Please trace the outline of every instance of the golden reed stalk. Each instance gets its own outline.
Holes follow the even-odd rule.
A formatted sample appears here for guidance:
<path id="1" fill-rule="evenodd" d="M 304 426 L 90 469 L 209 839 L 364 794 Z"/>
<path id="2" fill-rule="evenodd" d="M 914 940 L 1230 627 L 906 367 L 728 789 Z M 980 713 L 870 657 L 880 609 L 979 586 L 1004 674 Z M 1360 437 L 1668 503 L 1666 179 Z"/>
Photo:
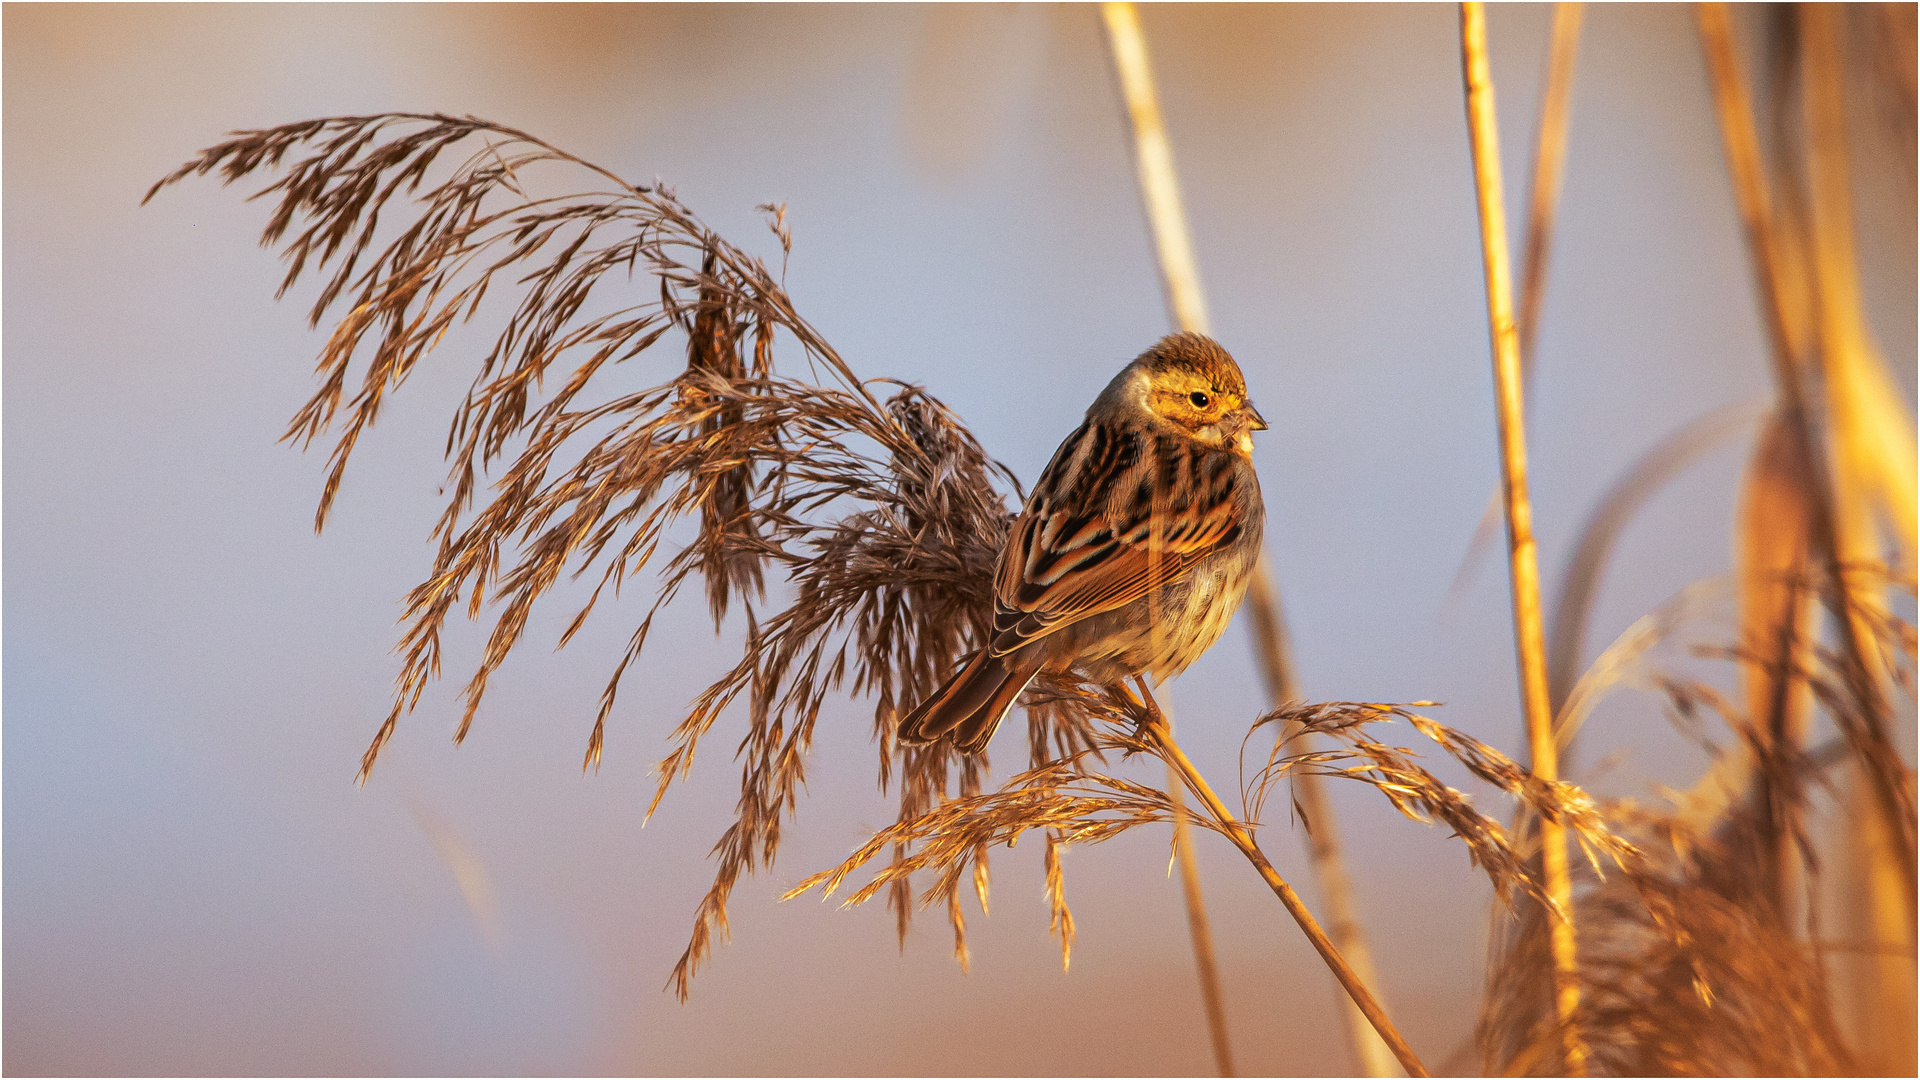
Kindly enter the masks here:
<path id="1" fill-rule="evenodd" d="M 1205 328 L 1207 318 L 1164 127 L 1153 87 L 1137 16 L 1131 4 L 1105 3 L 1103 14 L 1135 137 L 1136 162 L 1163 283 L 1176 323 L 1183 329 Z M 1222 1076 L 1234 1076 L 1230 1041 L 1212 938 L 1186 816 L 1173 763 L 1169 759 L 1169 795 L 1175 809 L 1174 846 L 1181 873 L 1189 927 L 1217 1071 Z"/>
<path id="2" fill-rule="evenodd" d="M 1536 362 L 1536 345 L 1557 207 L 1562 186 L 1574 71 L 1583 12 L 1581 2 L 1562 2 L 1555 5 L 1547 79 L 1538 124 L 1522 275 L 1522 299 L 1518 324 L 1522 363 L 1530 373 Z"/>
<path id="3" fill-rule="evenodd" d="M 1237 1076 L 1225 1021 L 1225 1008 L 1212 943 L 1211 931 L 1192 845 L 1189 815 L 1181 791 L 1183 782 L 1177 770 L 1169 762 L 1167 791 L 1174 813 L 1174 839 L 1191 937 L 1195 946 L 1196 969 L 1209 1022 L 1209 1031 L 1218 1073 L 1225 1078 Z"/>
<path id="4" fill-rule="evenodd" d="M 1833 541 L 1837 565 L 1851 566 L 1876 560 L 1880 547 L 1873 520 L 1872 495 L 1889 487 L 1910 499 L 1914 490 L 1910 472 L 1886 487 L 1872 456 L 1862 457 L 1860 444 L 1871 421 L 1859 411 L 1861 383 L 1868 370 L 1880 367 L 1863 320 L 1856 257 L 1846 121 L 1847 108 L 1844 63 L 1846 9 L 1801 3 L 1798 10 L 1811 195 L 1810 210 L 1820 364 L 1833 469 Z M 1904 1075 L 1914 1069 L 1914 872 L 1911 846 L 1870 807 L 1853 830 L 1864 883 L 1857 903 L 1872 938 L 1896 947 L 1871 959 L 1874 991 L 1860 1048 L 1877 1067 Z M 1857 580 L 1839 582 L 1836 591 L 1847 599 L 1845 618 L 1861 652 L 1852 659 L 1860 678 L 1877 697 L 1886 691 L 1878 672 L 1886 669 L 1877 639 L 1858 624 L 1864 615 L 1886 612 L 1885 585 Z M 1893 455 L 1912 462 L 1913 444 L 1910 433 Z M 1905 817 L 1908 811 L 1889 801 L 1883 812 Z M 1877 770 L 1863 770 L 1865 785 L 1871 792 Z M 1904 515 L 1887 506 L 1896 533 Z"/>
<path id="5" fill-rule="evenodd" d="M 1183 330 L 1207 334 L 1210 326 L 1170 149 L 1136 9 L 1131 2 L 1108 2 L 1101 5 L 1115 66 L 1134 137 L 1134 151 L 1140 189 L 1158 257 L 1157 264 L 1175 323 Z"/>
<path id="6" fill-rule="evenodd" d="M 1493 89 L 1487 56 L 1484 8 L 1479 2 L 1461 4 L 1462 51 L 1492 338 L 1518 666 L 1534 774 L 1549 783 L 1557 779 L 1557 750 L 1553 733 L 1537 560 L 1528 489 L 1520 353 L 1514 318 Z M 1569 1075 L 1585 1075 L 1586 1049 L 1575 1020 L 1579 1004 L 1578 969 L 1564 826 L 1543 816 L 1540 822 L 1543 873 L 1553 909 L 1548 912 L 1564 1070 Z"/>
<path id="7" fill-rule="evenodd" d="M 1576 2 L 1556 3 L 1549 48 L 1548 65 L 1536 130 L 1528 224 L 1524 244 L 1521 304 L 1518 327 L 1524 388 L 1531 383 L 1537 364 L 1537 341 L 1563 175 L 1571 105 L 1571 93 L 1584 5 Z M 1490 549 L 1503 516 L 1501 492 L 1496 489 L 1490 496 L 1449 589 L 1447 607 L 1457 603 L 1485 552 Z M 1561 694 L 1573 684 L 1572 672 L 1564 681 L 1556 679 L 1550 652 L 1549 689 L 1557 717 Z M 1583 604 L 1564 604 L 1560 609 L 1561 617 L 1576 617 L 1586 611 Z M 1548 640 L 1557 644 L 1562 626 Z M 1580 624 L 1575 623 L 1571 631 L 1576 642 Z M 1580 652 L 1575 646 L 1571 654 L 1576 663 Z"/>
<path id="8" fill-rule="evenodd" d="M 1157 253 L 1157 264 L 1173 320 L 1180 329 L 1208 334 L 1210 323 L 1137 12 L 1131 3 L 1104 3 L 1103 15 L 1133 133 L 1139 182 Z M 1378 982 L 1358 919 L 1354 917 L 1344 862 L 1320 776 L 1301 773 L 1294 785 L 1311 824 L 1310 853 L 1323 896 L 1332 914 L 1333 937 L 1328 942 L 1291 891 L 1261 855 L 1254 861 L 1295 915 L 1348 992 L 1342 1003 L 1351 1046 L 1365 1076 L 1394 1077 L 1396 1057 L 1415 1071 L 1419 1062 L 1395 1032 L 1392 1043 L 1383 1036 L 1392 1026 L 1365 988 Z M 1246 598 L 1269 695 L 1277 707 L 1297 697 L 1285 630 L 1266 557 L 1262 553 Z M 1203 907 L 1182 818 L 1176 819 L 1176 846 L 1182 867 L 1204 992 L 1213 1000 L 1206 981 L 1213 966 Z M 1231 1068 L 1221 1019 L 1215 1028 L 1216 1056 L 1224 1076 Z M 1177 812 L 1184 813 L 1176 782 L 1169 787 Z M 1174 758 L 1169 756 L 1170 779 L 1175 775 Z M 1370 1003 L 1363 1007 L 1355 987 Z"/>

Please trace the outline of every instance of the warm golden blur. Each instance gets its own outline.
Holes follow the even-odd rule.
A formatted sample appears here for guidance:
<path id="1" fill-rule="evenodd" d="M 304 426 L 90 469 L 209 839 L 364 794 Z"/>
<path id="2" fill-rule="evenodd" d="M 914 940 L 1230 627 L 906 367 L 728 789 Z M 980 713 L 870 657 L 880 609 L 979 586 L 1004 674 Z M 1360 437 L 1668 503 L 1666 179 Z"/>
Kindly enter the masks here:
<path id="1" fill-rule="evenodd" d="M 918 773 L 875 791 L 875 700 L 823 689 L 810 755 L 759 781 L 794 729 L 716 702 L 696 761 L 688 707 L 742 656 L 745 626 L 709 615 L 758 574 L 712 525 L 755 497 L 728 461 L 806 462 L 792 441 L 733 442 L 751 400 L 702 412 L 695 523 L 661 533 L 661 553 L 712 572 L 661 612 L 610 707 L 600 697 L 651 601 L 658 564 L 629 580 L 558 653 L 601 568 L 529 606 L 519 649 L 487 641 L 501 607 L 396 657 L 402 599 L 453 550 L 427 538 L 449 497 L 444 452 L 474 432 L 602 436 L 593 426 L 516 427 L 512 387 L 446 435 L 513 303 L 518 268 L 378 403 L 345 391 L 339 418 L 371 413 L 320 539 L 310 529 L 338 424 L 306 456 L 275 445 L 343 308 L 309 332 L 310 277 L 272 301 L 286 267 L 254 245 L 274 200 L 243 201 L 269 179 L 190 178 L 137 205 L 152 183 L 231 130 L 393 110 L 479 116 L 530 133 L 638 183 L 659 182 L 768 273 L 728 278 L 795 304 L 774 350 L 778 374 L 827 386 L 887 375 L 926 388 L 898 405 L 955 442 L 917 473 L 906 442 L 889 450 L 899 483 L 988 483 L 966 431 L 1028 486 L 1104 380 L 1168 326 L 1107 38 L 1092 6 L 7 6 L 4 11 L 7 585 L 5 1061 L 9 1073 L 1195 1074 L 1214 1063 L 1160 804 L 1142 795 L 1142 826 L 1109 842 L 996 848 L 991 919 L 965 884 L 939 893 L 966 917 L 967 975 L 940 909 L 897 934 L 893 912 L 776 899 L 854 852 L 935 785 Z M 1529 326 L 1526 456 L 1562 777 L 1620 805 L 1546 791 L 1473 739 L 1363 706 L 1289 712 L 1293 722 L 1398 718 L 1376 736 L 1427 758 L 1337 741 L 1370 783 L 1324 783 L 1386 1011 L 1435 1072 L 1559 1071 L 1563 1045 L 1536 877 L 1498 831 L 1518 792 L 1604 848 L 1600 812 L 1646 859 L 1596 882 L 1573 847 L 1584 1041 L 1595 1072 L 1912 1072 L 1915 211 L 1913 9 L 1594 6 L 1585 13 L 1543 300 Z M 1446 701 L 1422 713 L 1525 759 L 1506 577 L 1462 558 L 1501 473 L 1476 194 L 1455 6 L 1192 6 L 1139 12 L 1206 309 L 1272 427 L 1255 437 L 1273 567 L 1306 701 Z M 1271 798 L 1256 831 L 1194 832 L 1234 1060 L 1244 1074 L 1338 1074 L 1354 1069 L 1334 981 L 1248 860 L 1257 849 L 1325 921 L 1305 840 L 1313 799 Z M 1171 686 L 1187 768 L 1220 792 L 1196 822 L 1238 815 L 1241 743 L 1271 700 L 1239 626 Z M 1515 251 L 1540 230 L 1523 223 L 1553 10 L 1495 5 L 1486 31 Z M 877 525 L 798 572 L 800 585 L 884 579 Z M 748 318 L 693 351 L 716 394 L 760 363 Z M 610 393 L 643 396 L 689 362 L 678 337 L 602 376 Z M 403 670 L 423 688 L 362 789 L 350 781 Z M 644 256 L 606 279 L 583 317 L 659 299 Z M 712 937 L 685 1004 L 663 990 L 693 931 Z M 985 545 L 999 518 L 986 498 L 939 527 Z M 888 446 L 883 387 L 846 446 Z M 743 838 L 714 842 L 745 816 L 780 845 L 771 868 Z M 1026 746 L 1002 732 L 987 793 L 1024 765 Z M 1264 726 L 1248 740 L 1256 795 L 1273 781 Z M 957 650 L 959 618 L 923 631 L 917 649 Z M 644 821 L 673 749 L 688 774 Z M 1417 827 L 1380 797 L 1384 788 L 1447 823 Z M 490 690 L 477 712 L 459 694 L 484 655 Z M 949 831 L 947 865 L 966 870 L 977 832 Z M 1489 921 L 1489 874 L 1524 898 Z M 790 256 L 755 206 L 785 203 Z M 1122 748 L 1137 717 L 1114 697 L 1106 720 Z M 766 612 L 796 595 L 776 565 Z M 691 286 L 690 312 L 730 302 Z M 939 666 L 913 650 L 909 683 Z"/>

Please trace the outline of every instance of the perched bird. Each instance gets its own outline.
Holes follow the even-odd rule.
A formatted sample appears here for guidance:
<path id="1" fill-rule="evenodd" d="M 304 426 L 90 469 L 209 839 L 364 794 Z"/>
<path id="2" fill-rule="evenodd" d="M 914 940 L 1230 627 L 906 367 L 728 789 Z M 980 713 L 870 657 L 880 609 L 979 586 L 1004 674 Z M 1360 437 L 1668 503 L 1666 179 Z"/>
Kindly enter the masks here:
<path id="1" fill-rule="evenodd" d="M 1158 681 L 1183 670 L 1220 637 L 1244 595 L 1261 545 L 1264 509 L 1251 457 L 1251 432 L 1268 426 L 1248 399 L 1244 377 L 1230 354 L 1206 336 L 1186 332 L 1164 338 L 1122 370 L 1087 410 L 1085 422 L 1062 443 L 1034 488 L 997 561 L 992 638 L 900 722 L 898 738 L 917 745 L 949 737 L 961 752 L 980 753 L 1024 688 L 1040 673 L 1071 674 L 1102 685 L 1144 673 Z"/>

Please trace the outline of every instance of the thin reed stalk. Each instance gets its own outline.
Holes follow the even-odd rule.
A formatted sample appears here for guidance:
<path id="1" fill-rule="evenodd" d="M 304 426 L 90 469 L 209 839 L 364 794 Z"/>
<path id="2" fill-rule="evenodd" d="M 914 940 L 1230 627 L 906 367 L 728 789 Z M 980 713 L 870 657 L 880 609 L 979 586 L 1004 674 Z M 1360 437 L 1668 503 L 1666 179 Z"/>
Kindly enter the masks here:
<path id="1" fill-rule="evenodd" d="M 1748 709 L 1757 716 L 1767 758 L 1790 753 L 1805 734 L 1792 719 L 1797 678 L 1792 666 L 1793 641 L 1810 611 L 1800 611 L 1812 597 L 1799 590 L 1792 576 L 1805 566 L 1810 553 L 1795 549 L 1793 532 L 1803 533 L 1809 546 L 1818 546 L 1816 520 L 1832 503 L 1817 496 L 1813 450 L 1815 443 L 1800 354 L 1809 347 L 1809 298 L 1794 239 L 1782 225 L 1795 215 L 1775 215 L 1743 79 L 1738 69 L 1724 7 L 1701 5 L 1697 10 L 1720 125 L 1764 295 L 1776 392 L 1775 415 L 1755 450 L 1750 479 L 1754 498 L 1766 501 L 1766 519 L 1743 533 L 1742 564 L 1749 574 L 1775 580 L 1757 584 L 1743 611 L 1755 623 L 1752 646 L 1777 663 L 1760 663 L 1751 674 Z M 1757 845 L 1766 864 L 1765 891 L 1776 917 L 1785 922 L 1795 855 L 1783 816 L 1798 805 L 1793 793 L 1783 790 L 1770 769 L 1755 767 L 1752 782 L 1762 828 L 1771 833 Z M 1787 139 L 1775 151 L 1784 160 Z"/>
<path id="2" fill-rule="evenodd" d="M 1209 320 L 1168 140 L 1135 5 L 1128 2 L 1108 2 L 1101 5 L 1109 43 L 1134 138 L 1134 155 L 1139 183 L 1158 258 L 1157 263 L 1174 321 L 1183 330 L 1209 334 Z"/>
<path id="3" fill-rule="evenodd" d="M 1164 123 L 1137 13 L 1132 3 L 1104 3 L 1102 12 L 1134 138 L 1135 159 L 1144 208 L 1155 243 L 1156 261 L 1172 321 L 1180 330 L 1210 334 L 1210 322 Z M 1368 986 L 1378 986 L 1378 977 L 1353 902 L 1333 812 L 1318 774 L 1302 773 L 1294 777 L 1295 791 L 1307 821 L 1310 860 L 1330 919 L 1333 941 Z M 1261 552 L 1244 603 L 1254 626 L 1256 650 L 1271 703 L 1276 709 L 1299 699 L 1286 629 L 1268 557 Z M 1343 995 L 1341 999 L 1350 1047 L 1363 1076 L 1390 1077 L 1398 1074 L 1391 1052 L 1362 1011 Z"/>
<path id="4" fill-rule="evenodd" d="M 1563 176 L 1574 71 L 1584 6 L 1577 2 L 1556 3 L 1545 88 L 1540 110 L 1533 165 L 1528 223 L 1523 257 L 1522 300 L 1519 316 L 1520 352 L 1526 374 L 1531 377 L 1536 363 L 1536 343 L 1544 297 L 1546 276 Z"/>
<path id="5" fill-rule="evenodd" d="M 1333 807 L 1326 794 L 1326 779 L 1313 771 L 1300 771 L 1291 777 L 1293 794 L 1305 821 L 1309 858 L 1328 919 L 1327 929 L 1333 944 L 1366 986 L 1380 985 L 1364 930 L 1358 919 Z M 1277 710 L 1300 700 L 1284 618 L 1264 555 L 1257 565 L 1243 605 L 1252 623 L 1257 655 L 1270 700 Z M 1363 1012 L 1343 993 L 1338 997 L 1350 1048 L 1363 1076 L 1390 1077 L 1403 1075 L 1390 1050 Z M 1318 741 L 1311 732 L 1300 731 L 1295 736 L 1303 753 L 1313 753 Z M 1276 739 L 1285 739 L 1286 731 L 1276 731 Z"/>
<path id="6" fill-rule="evenodd" d="M 1461 4 L 1463 62 L 1492 336 L 1513 611 L 1522 696 L 1534 775 L 1549 783 L 1558 779 L 1557 750 L 1553 734 L 1536 547 L 1531 527 L 1519 345 L 1514 323 L 1493 87 L 1487 57 L 1484 8 L 1478 3 Z M 1585 1075 L 1586 1048 L 1577 1024 L 1580 989 L 1565 831 L 1559 822 L 1544 818 L 1539 822 L 1544 882 L 1551 901 L 1550 936 L 1564 1069 L 1570 1075 Z"/>
<path id="7" fill-rule="evenodd" d="M 1137 15 L 1132 3 L 1103 3 L 1102 12 L 1134 135 L 1138 177 L 1155 245 L 1162 281 L 1174 320 L 1180 329 L 1206 333 L 1208 318 L 1172 162 L 1171 152 L 1153 84 Z M 1223 1076 L 1234 1075 L 1225 1012 L 1197 868 L 1176 787 L 1170 783 L 1169 796 L 1175 799 L 1174 848 L 1182 870 L 1183 892 L 1198 975 L 1218 1071 Z"/>
<path id="8" fill-rule="evenodd" d="M 1735 559 L 1741 590 L 1741 643 L 1755 659 L 1744 666 L 1745 703 L 1759 753 L 1750 755 L 1753 791 L 1767 899 L 1781 926 L 1789 925 L 1798 871 L 1795 838 L 1805 800 L 1801 782 L 1788 765 L 1804 746 L 1811 726 L 1813 697 L 1798 661 L 1817 634 L 1818 595 L 1808 586 L 1811 576 L 1805 467 L 1797 442 L 1775 413 L 1757 441 L 1742 487 Z"/>
<path id="9" fill-rule="evenodd" d="M 1578 2 L 1557 3 L 1551 33 L 1548 62 L 1537 125 L 1530 187 L 1528 227 L 1524 241 L 1521 306 L 1518 319 L 1523 385 L 1530 388 L 1537 368 L 1537 341 L 1563 175 L 1571 108 L 1571 93 L 1584 7 Z M 1449 605 L 1458 600 L 1497 535 L 1501 517 L 1501 494 L 1492 492 L 1449 589 Z"/>
<path id="10" fill-rule="evenodd" d="M 1872 417 L 1862 414 L 1869 369 L 1878 367 L 1863 318 L 1854 245 L 1843 64 L 1844 8 L 1803 4 L 1797 7 L 1810 187 L 1811 262 L 1817 346 L 1832 479 L 1830 566 L 1847 648 L 1847 670 L 1860 702 L 1859 726 L 1877 753 L 1859 753 L 1866 779 L 1885 817 L 1879 828 L 1861 829 L 1867 873 L 1859 904 L 1867 908 L 1875 939 L 1898 945 L 1910 964 L 1916 914 L 1914 837 L 1912 804 L 1900 805 L 1899 794 L 1912 795 L 1907 773 L 1886 735 L 1885 658 L 1870 625 L 1886 618 L 1885 586 L 1848 570 L 1876 561 L 1881 555 L 1871 502 L 1875 489 L 1888 487 L 1871 439 Z M 1913 968 L 1900 961 L 1880 957 L 1877 1009 L 1884 1026 L 1907 1037 L 1886 1040 L 1893 1053 L 1881 1055 L 1881 1066 L 1912 1068 Z M 1900 423 L 1908 437 L 1894 454 L 1906 465 L 1914 460 L 1910 426 Z M 1914 488 L 1909 471 L 1892 485 L 1899 498 L 1910 499 Z M 1895 522 L 1912 519 L 1910 509 L 1890 513 Z"/>
<path id="11" fill-rule="evenodd" d="M 1798 6 L 1811 192 L 1810 208 L 1811 244 L 1819 366 L 1830 441 L 1842 442 L 1849 418 L 1841 414 L 1842 403 L 1849 399 L 1842 386 L 1857 363 L 1867 332 L 1862 324 L 1858 277 L 1853 242 L 1853 220 L 1840 37 L 1844 13 L 1824 4 Z M 1865 491 L 1847 462 L 1838 459 L 1832 469 L 1834 549 L 1837 560 L 1844 565 L 1871 560 L 1880 554 Z M 1862 603 L 1876 609 L 1884 607 L 1884 590 L 1840 579 L 1837 584 L 1850 595 L 1849 607 Z M 1877 657 L 1862 655 L 1861 660 L 1868 671 L 1881 670 Z M 1874 645 L 1871 634 L 1857 634 L 1860 645 L 1871 653 Z"/>
<path id="12" fill-rule="evenodd" d="M 1181 790 L 1182 783 L 1178 772 L 1169 763 L 1167 794 L 1173 810 L 1174 839 L 1198 977 L 1209 1022 L 1209 1033 L 1217 1071 L 1222 1078 L 1236 1076 L 1228 1030 L 1224 1022 L 1225 1012 L 1211 931 L 1192 845 L 1189 816 Z"/>

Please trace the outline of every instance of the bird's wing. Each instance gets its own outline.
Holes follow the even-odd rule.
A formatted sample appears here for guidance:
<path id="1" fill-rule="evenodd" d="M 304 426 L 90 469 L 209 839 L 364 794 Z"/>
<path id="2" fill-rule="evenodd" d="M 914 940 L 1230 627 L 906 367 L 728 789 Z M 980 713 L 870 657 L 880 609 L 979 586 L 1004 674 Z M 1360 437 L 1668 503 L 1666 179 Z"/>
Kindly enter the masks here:
<path id="1" fill-rule="evenodd" d="M 1125 606 L 1147 594 L 1151 583 L 1175 581 L 1200 560 L 1238 539 L 1245 522 L 1233 493 L 1239 478 L 1234 458 L 1183 439 L 1109 428 L 1089 421 L 1063 442 L 1012 530 L 997 571 L 994 653 L 1003 655 L 1086 617 Z"/>

